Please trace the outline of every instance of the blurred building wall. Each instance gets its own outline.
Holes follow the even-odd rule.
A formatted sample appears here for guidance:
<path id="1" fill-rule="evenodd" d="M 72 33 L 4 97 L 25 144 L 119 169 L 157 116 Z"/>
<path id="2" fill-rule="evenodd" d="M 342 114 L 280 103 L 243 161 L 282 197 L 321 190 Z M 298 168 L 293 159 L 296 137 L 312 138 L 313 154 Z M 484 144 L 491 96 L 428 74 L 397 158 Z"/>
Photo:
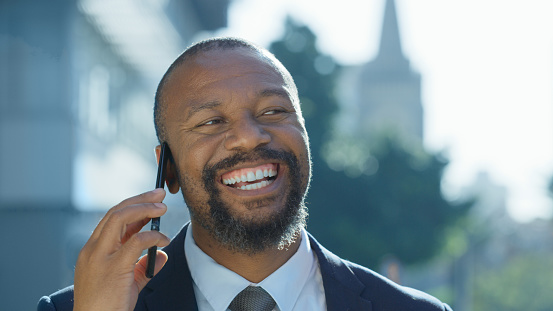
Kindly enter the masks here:
<path id="1" fill-rule="evenodd" d="M 0 6 L 0 217 L 4 225 L 0 226 L 0 237 L 3 249 L 0 259 L 0 296 L 3 310 L 33 310 L 40 297 L 72 283 L 74 265 L 78 253 L 105 209 L 139 190 L 149 190 L 154 186 L 155 166 L 153 151 L 156 141 L 152 119 L 153 96 L 157 82 L 170 63 L 200 30 L 214 30 L 226 26 L 228 0 L 145 1 L 115 0 L 108 1 L 98 0 L 64 1 L 2 0 Z"/>

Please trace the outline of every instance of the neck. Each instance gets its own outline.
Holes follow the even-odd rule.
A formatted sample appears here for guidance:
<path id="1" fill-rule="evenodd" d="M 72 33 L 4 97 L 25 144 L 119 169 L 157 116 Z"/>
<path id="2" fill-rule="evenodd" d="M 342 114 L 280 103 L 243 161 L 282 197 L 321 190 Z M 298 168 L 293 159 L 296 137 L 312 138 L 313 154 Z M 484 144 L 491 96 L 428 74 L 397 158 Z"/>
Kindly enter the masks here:
<path id="1" fill-rule="evenodd" d="M 285 263 L 294 255 L 299 247 L 301 240 L 301 235 L 298 234 L 298 238 L 287 248 L 281 249 L 274 247 L 252 255 L 229 250 L 228 248 L 222 245 L 211 236 L 208 231 L 199 225 L 192 222 L 192 233 L 195 241 L 199 248 L 219 264 L 236 273 L 253 283 L 259 283 L 265 279 Z"/>

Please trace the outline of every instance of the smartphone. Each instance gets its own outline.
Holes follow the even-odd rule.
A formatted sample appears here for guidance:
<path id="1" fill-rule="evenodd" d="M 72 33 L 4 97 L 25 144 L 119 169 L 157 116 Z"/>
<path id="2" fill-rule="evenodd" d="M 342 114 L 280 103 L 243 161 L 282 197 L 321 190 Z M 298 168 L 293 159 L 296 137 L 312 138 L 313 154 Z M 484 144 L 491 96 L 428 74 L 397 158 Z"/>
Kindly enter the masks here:
<path id="1" fill-rule="evenodd" d="M 169 157 L 170 151 L 167 143 L 163 142 L 161 146 L 160 159 L 159 159 L 156 183 L 155 187 L 163 189 L 166 179 L 166 170 L 167 164 Z M 148 252 L 147 265 L 145 274 L 147 278 L 152 278 L 154 273 L 156 255 L 157 253 L 157 246 L 154 246 L 150 248 L 149 247 Z M 160 218 L 151 218 L 151 230 L 160 231 Z"/>

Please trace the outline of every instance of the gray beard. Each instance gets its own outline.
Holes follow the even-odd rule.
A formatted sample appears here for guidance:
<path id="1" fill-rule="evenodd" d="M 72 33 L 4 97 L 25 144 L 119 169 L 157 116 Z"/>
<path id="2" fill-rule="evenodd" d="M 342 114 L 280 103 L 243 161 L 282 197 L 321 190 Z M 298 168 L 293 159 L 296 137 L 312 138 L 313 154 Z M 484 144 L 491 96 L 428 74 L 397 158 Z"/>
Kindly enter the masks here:
<path id="1" fill-rule="evenodd" d="M 308 186 L 310 177 L 302 173 L 298 160 L 292 153 L 263 148 L 259 148 L 249 153 L 238 153 L 211 166 L 205 167 L 202 174 L 203 186 L 209 195 L 209 199 L 206 207 L 209 213 L 201 212 L 206 210 L 200 206 L 196 207 L 189 205 L 191 218 L 210 233 L 213 238 L 223 246 L 234 252 L 252 255 L 274 248 L 283 249 L 289 247 L 298 237 L 302 228 L 305 228 L 308 214 L 304 201 Z M 246 161 L 254 161 L 261 159 L 283 161 L 289 166 L 289 191 L 286 198 L 284 208 L 262 221 L 251 219 L 241 219 L 231 215 L 229 206 L 222 199 L 219 191 L 216 186 L 216 173 L 222 169 L 232 168 L 238 163 Z M 257 204 L 264 204 L 276 199 L 269 198 Z M 184 180 L 179 177 L 181 188 L 185 185 Z"/>

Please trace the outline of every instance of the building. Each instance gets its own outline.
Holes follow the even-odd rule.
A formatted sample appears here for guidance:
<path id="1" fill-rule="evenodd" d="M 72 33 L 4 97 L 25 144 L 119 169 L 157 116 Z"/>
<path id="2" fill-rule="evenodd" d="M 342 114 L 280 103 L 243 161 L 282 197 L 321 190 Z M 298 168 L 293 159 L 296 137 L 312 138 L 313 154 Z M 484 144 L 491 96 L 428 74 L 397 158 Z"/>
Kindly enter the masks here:
<path id="1" fill-rule="evenodd" d="M 40 296 L 72 283 L 74 265 L 78 252 L 103 212 L 99 212 L 137 191 L 152 189 L 155 179 L 155 163 L 152 149 L 156 142 L 152 118 L 153 96 L 157 82 L 170 63 L 200 31 L 212 31 L 226 26 L 229 0 L 169 0 L 165 1 L 95 0 L 61 1 L 8 0 L 0 2 L 0 149 L 0 216 L 3 222 L 0 232 L 4 251 L 0 257 L 0 290 L 5 310 L 33 310 Z"/>
<path id="2" fill-rule="evenodd" d="M 414 142 L 421 145 L 423 140 L 423 126 L 424 122 L 421 98 L 421 78 L 419 74 L 413 71 L 408 60 L 403 52 L 396 9 L 394 0 L 386 0 L 379 47 L 376 57 L 371 61 L 361 66 L 352 67 L 345 69 L 340 84 L 340 99 L 346 115 L 351 116 L 347 121 L 342 118 L 341 126 L 345 132 L 371 140 L 382 135 L 391 135 L 404 141 Z"/>

